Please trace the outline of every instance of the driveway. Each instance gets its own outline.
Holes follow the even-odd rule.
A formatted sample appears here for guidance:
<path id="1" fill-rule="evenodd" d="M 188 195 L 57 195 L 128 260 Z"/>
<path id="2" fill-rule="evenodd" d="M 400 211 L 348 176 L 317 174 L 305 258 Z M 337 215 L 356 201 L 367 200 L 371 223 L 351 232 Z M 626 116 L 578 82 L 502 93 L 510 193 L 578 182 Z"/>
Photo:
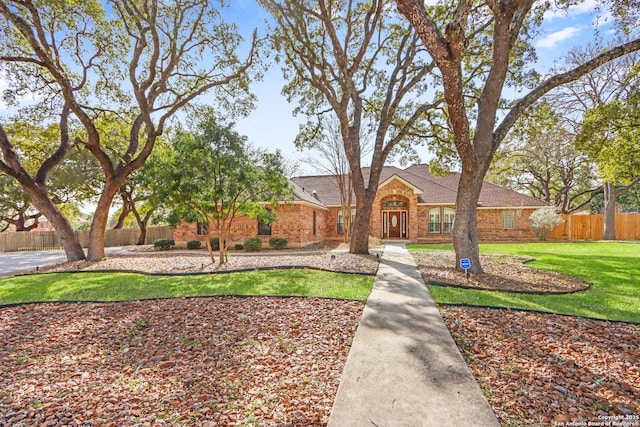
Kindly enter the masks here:
<path id="1" fill-rule="evenodd" d="M 48 251 L 28 251 L 0 253 L 0 278 L 4 277 L 8 277 L 20 272 L 31 270 L 39 267 L 59 262 L 66 261 L 66 256 L 63 250 L 50 250 Z M 105 249 L 106 254 L 113 254 L 115 253 L 122 254 L 126 253 L 128 247 L 114 247 Z"/>

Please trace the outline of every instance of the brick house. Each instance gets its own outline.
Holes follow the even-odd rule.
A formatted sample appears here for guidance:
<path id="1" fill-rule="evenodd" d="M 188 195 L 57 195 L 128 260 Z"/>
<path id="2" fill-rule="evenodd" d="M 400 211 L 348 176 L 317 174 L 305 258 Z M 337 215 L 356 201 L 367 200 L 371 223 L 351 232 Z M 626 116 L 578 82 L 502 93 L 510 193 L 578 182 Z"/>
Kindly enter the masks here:
<path id="1" fill-rule="evenodd" d="M 382 172 L 377 196 L 374 202 L 370 223 L 372 236 L 382 239 L 427 242 L 451 241 L 451 232 L 455 215 L 455 202 L 459 177 L 459 173 L 452 173 L 443 178 L 430 174 L 428 165 L 421 164 L 402 169 L 387 165 Z M 268 226 L 257 219 L 239 218 L 234 221 L 229 238 L 232 247 L 250 237 L 261 237 L 265 245 L 271 237 L 282 237 L 287 239 L 292 247 L 303 246 L 329 239 L 343 239 L 345 230 L 339 191 L 334 177 L 329 175 L 295 177 L 290 180 L 293 190 L 292 201 L 281 203 L 277 211 L 277 221 Z M 477 210 L 479 238 L 483 240 L 525 240 L 536 239 L 529 217 L 533 211 L 547 205 L 543 201 L 485 182 L 482 189 Z M 182 223 L 174 232 L 174 239 L 179 243 L 194 239 L 205 239 L 202 225 Z M 355 214 L 355 203 L 352 209 L 352 218 Z"/>

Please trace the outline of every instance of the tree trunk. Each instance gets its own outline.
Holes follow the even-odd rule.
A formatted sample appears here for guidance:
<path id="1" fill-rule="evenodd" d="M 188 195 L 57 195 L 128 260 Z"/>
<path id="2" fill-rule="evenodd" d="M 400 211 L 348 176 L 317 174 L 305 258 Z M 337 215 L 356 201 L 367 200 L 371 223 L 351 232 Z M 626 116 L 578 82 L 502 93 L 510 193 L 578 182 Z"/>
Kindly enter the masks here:
<path id="1" fill-rule="evenodd" d="M 215 262 L 215 258 L 213 254 L 213 250 L 211 244 L 211 235 L 209 234 L 207 234 L 206 246 L 212 263 L 213 265 Z"/>
<path id="2" fill-rule="evenodd" d="M 353 231 L 351 235 L 350 248 L 350 253 L 355 254 L 369 254 L 370 221 L 373 203 L 375 197 L 375 193 L 372 193 L 367 190 L 361 191 L 356 190 L 356 213 L 353 225 Z"/>
<path id="3" fill-rule="evenodd" d="M 144 245 L 146 241 L 147 230 L 148 222 L 151 216 L 149 212 L 143 220 L 138 223 L 140 231 L 139 237 L 137 242 L 136 245 Z"/>
<path id="4" fill-rule="evenodd" d="M 40 212 L 53 224 L 61 244 L 69 261 L 85 260 L 85 254 L 69 222 L 56 206 L 49 198 L 45 190 L 35 184 L 31 185 L 23 185 L 23 188 L 31 198 L 33 203 Z"/>
<path id="5" fill-rule="evenodd" d="M 109 210 L 114 197 L 120 188 L 121 182 L 114 182 L 114 180 L 107 180 L 98 202 L 91 225 L 89 236 L 88 254 L 87 258 L 92 261 L 97 261 L 102 260 L 105 256 L 105 236 L 108 220 Z M 126 177 L 119 180 L 123 181 Z"/>
<path id="6" fill-rule="evenodd" d="M 351 222 L 352 200 L 352 192 L 353 194 L 350 173 L 347 178 L 348 179 L 347 192 L 348 196 L 346 205 L 347 207 L 347 216 L 345 217 L 343 212 L 343 218 L 348 218 L 344 222 L 346 227 L 345 232 L 345 243 L 350 243 L 351 234 L 352 220 Z"/>
<path id="7" fill-rule="evenodd" d="M 127 217 L 131 211 L 127 202 L 123 200 L 123 205 L 122 210 L 119 216 L 116 225 L 112 228 L 115 229 L 120 229 L 124 228 L 124 224 Z"/>
<path id="8" fill-rule="evenodd" d="M 146 224 L 142 227 L 140 227 L 140 232 L 138 240 L 136 244 L 137 245 L 144 245 L 146 240 L 147 230 Z"/>
<path id="9" fill-rule="evenodd" d="M 135 245 L 144 245 L 146 240 L 147 230 L 147 226 L 150 219 L 154 210 L 155 209 L 149 210 L 143 219 L 141 217 L 135 206 L 135 203 L 132 203 L 132 211 L 135 217 L 140 230 L 138 241 Z"/>
<path id="10" fill-rule="evenodd" d="M 476 210 L 483 181 L 483 174 L 479 171 L 473 172 L 463 169 L 458 186 L 458 192 L 456 202 L 456 214 L 455 221 L 452 233 L 456 255 L 456 269 L 461 271 L 459 264 L 460 259 L 467 258 L 471 261 L 471 267 L 468 272 L 476 274 L 484 272 L 480 263 L 477 226 L 477 214 Z"/>
<path id="11" fill-rule="evenodd" d="M 604 223 L 603 240 L 616 240 L 615 220 L 616 214 L 616 190 L 612 183 L 605 183 L 604 188 Z"/>
<path id="12" fill-rule="evenodd" d="M 227 262 L 227 258 L 226 251 L 227 251 L 226 244 L 226 238 L 227 234 L 223 226 L 223 229 L 218 230 L 219 242 L 219 265 L 223 265 Z"/>
<path id="13" fill-rule="evenodd" d="M 15 231 L 19 232 L 22 231 L 29 231 L 33 229 L 38 227 L 39 223 L 38 217 L 40 217 L 40 213 L 35 214 L 27 216 L 25 216 L 24 212 L 19 212 L 16 219 L 11 219 L 9 218 L 5 219 L 6 222 L 15 226 Z M 28 220 L 34 220 L 30 225 L 26 225 Z"/>

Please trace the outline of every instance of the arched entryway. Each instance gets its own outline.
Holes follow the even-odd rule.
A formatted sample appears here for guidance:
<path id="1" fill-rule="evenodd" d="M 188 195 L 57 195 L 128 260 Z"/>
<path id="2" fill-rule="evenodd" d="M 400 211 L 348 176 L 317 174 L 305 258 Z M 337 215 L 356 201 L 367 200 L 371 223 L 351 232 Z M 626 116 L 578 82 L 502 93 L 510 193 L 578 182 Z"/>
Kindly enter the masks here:
<path id="1" fill-rule="evenodd" d="M 381 218 L 382 222 L 381 226 L 382 232 L 381 234 L 383 239 L 408 239 L 408 224 L 409 214 L 408 203 L 404 198 L 396 197 L 382 200 L 381 205 Z"/>

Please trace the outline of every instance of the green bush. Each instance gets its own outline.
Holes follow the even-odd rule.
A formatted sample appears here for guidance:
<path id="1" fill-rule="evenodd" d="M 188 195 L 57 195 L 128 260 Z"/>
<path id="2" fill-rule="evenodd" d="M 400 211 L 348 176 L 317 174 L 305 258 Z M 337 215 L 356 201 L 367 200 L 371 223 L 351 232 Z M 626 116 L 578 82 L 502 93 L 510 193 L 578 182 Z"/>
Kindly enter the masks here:
<path id="1" fill-rule="evenodd" d="M 220 241 L 218 237 L 213 237 L 209 239 L 212 250 L 219 250 L 220 248 Z"/>
<path id="2" fill-rule="evenodd" d="M 237 243 L 239 244 L 235 244 L 235 249 L 238 250 L 243 250 L 244 246 L 243 244 Z"/>
<path id="3" fill-rule="evenodd" d="M 175 241 L 172 239 L 165 238 L 163 239 L 158 239 L 154 241 L 153 245 L 154 249 L 161 250 L 166 250 L 170 249 L 175 245 Z"/>
<path id="4" fill-rule="evenodd" d="M 201 248 L 201 242 L 198 240 L 189 240 L 186 245 L 187 249 L 197 249 Z"/>
<path id="5" fill-rule="evenodd" d="M 283 238 L 279 238 L 275 237 L 277 238 L 271 238 L 268 243 L 269 243 L 269 246 L 275 249 L 282 249 L 286 247 L 288 243 L 287 239 Z"/>
<path id="6" fill-rule="evenodd" d="M 262 248 L 262 243 L 261 239 L 257 238 L 250 238 L 244 241 L 244 250 L 247 251 L 260 251 Z"/>

